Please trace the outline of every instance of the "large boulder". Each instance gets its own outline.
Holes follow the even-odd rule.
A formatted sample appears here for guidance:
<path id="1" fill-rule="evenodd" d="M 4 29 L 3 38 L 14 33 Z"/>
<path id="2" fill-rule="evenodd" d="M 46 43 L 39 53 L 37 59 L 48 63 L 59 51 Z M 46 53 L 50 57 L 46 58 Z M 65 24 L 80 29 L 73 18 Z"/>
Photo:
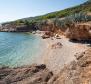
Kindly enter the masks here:
<path id="1" fill-rule="evenodd" d="M 58 42 L 56 43 L 51 45 L 51 48 L 54 49 L 58 48 L 62 48 L 63 44 L 62 46 L 62 43 Z"/>

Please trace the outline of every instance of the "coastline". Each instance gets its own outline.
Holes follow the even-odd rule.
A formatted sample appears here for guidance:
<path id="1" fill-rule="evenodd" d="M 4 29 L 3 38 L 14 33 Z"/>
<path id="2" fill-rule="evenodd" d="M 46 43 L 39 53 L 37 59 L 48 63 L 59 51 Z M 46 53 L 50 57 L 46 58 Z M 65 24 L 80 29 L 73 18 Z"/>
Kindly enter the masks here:
<path id="1" fill-rule="evenodd" d="M 78 54 L 83 52 L 88 49 L 87 45 L 85 44 L 77 43 L 73 43 L 69 41 L 69 39 L 63 36 L 60 36 L 60 39 L 56 39 L 55 37 L 51 38 L 44 39 L 40 38 L 43 40 L 43 48 L 42 46 L 43 50 L 43 54 L 42 52 L 41 56 L 38 57 L 36 61 L 38 65 L 39 64 L 45 64 L 49 70 L 54 72 L 56 74 L 66 65 L 67 65 L 74 60 L 76 60 L 75 56 L 78 52 Z M 62 45 L 62 47 L 60 48 L 54 48 L 56 49 L 52 48 L 52 45 L 58 43 L 56 42 L 60 42 Z M 41 36 L 44 34 L 42 33 L 38 34 L 35 35 Z"/>
<path id="2" fill-rule="evenodd" d="M 86 44 L 76 43 L 70 42 L 69 39 L 63 36 L 60 36 L 60 39 L 55 38 L 55 36 L 51 38 L 52 37 L 44 39 L 41 36 L 45 33 L 41 32 L 42 33 L 37 34 L 39 33 L 34 34 L 37 35 L 37 36 L 42 38 L 39 39 L 41 39 L 40 48 L 42 48 L 42 51 L 38 53 L 41 53 L 41 55 L 39 55 L 34 59 L 32 64 L 22 66 L 18 67 L 11 68 L 9 67 L 0 67 L 0 84 L 8 84 L 6 83 L 13 84 L 60 84 L 62 80 L 62 84 L 64 84 L 64 80 L 68 83 L 70 84 L 70 82 L 74 77 L 75 79 L 73 80 L 76 80 L 76 77 L 80 78 L 80 74 L 78 74 L 81 70 L 83 70 L 82 73 L 84 73 L 84 68 L 87 72 L 86 68 L 81 67 L 79 66 L 85 66 L 87 67 L 88 64 L 90 59 L 88 57 L 88 53 L 86 54 L 87 58 L 85 58 L 85 51 L 89 49 L 88 48 Z M 78 57 L 74 56 L 77 55 Z M 91 70 L 90 68 L 89 72 Z M 89 52 L 91 53 L 90 50 Z M 79 84 L 78 82 L 77 84 Z M 84 59 L 81 59 L 82 58 Z M 79 70 L 80 68 L 80 71 Z"/>
<path id="3" fill-rule="evenodd" d="M 38 56 L 37 56 L 33 59 L 31 64 L 27 64 L 30 65 L 35 64 L 42 65 L 40 64 L 45 64 L 47 68 L 51 71 L 56 74 L 56 73 L 60 73 L 59 72 L 63 67 L 67 65 L 74 60 L 75 60 L 75 57 L 76 53 L 81 53 L 88 49 L 87 45 L 79 43 L 73 43 L 69 41 L 69 39 L 64 36 L 60 35 L 62 36 L 58 35 L 60 36 L 60 39 L 57 39 L 55 36 L 53 37 L 48 38 L 44 39 L 41 37 L 44 35 L 45 31 L 39 31 L 34 34 L 34 35 L 38 36 L 41 40 L 40 42 L 41 42 L 40 44 L 41 52 L 39 52 Z M 62 46 L 61 48 L 52 48 L 52 44 L 53 45 L 55 44 L 59 42 L 63 45 Z M 27 65 L 26 63 L 24 66 Z"/>

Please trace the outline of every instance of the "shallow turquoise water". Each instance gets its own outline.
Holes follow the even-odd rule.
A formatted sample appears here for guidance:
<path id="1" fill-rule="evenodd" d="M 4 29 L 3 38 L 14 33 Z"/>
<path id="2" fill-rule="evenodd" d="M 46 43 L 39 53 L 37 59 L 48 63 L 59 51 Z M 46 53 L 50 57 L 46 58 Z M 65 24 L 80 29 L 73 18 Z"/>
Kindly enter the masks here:
<path id="1" fill-rule="evenodd" d="M 41 46 L 41 41 L 40 37 L 30 34 L 26 33 L 14 33 L 4 32 L 0 32 L 0 65 L 3 65 L 13 67 L 25 65 L 33 63 L 36 63 L 33 61 L 37 58 L 36 57 L 40 55 L 41 51 L 40 45 L 41 47 L 42 45 Z"/>

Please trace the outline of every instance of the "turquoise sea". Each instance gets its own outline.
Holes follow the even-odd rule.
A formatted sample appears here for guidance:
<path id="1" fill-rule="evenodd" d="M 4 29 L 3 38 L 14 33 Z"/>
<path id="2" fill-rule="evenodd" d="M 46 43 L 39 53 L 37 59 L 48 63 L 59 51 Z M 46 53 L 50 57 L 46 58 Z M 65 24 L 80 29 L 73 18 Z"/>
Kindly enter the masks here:
<path id="1" fill-rule="evenodd" d="M 33 63 L 35 63 L 35 61 L 34 61 L 37 57 L 38 56 L 41 54 L 42 50 L 40 47 L 41 45 L 42 47 L 41 40 L 42 42 L 41 37 L 28 33 L 15 33 L 11 32 L 13 33 L 7 32 L 0 32 L 0 66 L 6 66 L 15 67 L 19 66 L 26 65 Z"/>

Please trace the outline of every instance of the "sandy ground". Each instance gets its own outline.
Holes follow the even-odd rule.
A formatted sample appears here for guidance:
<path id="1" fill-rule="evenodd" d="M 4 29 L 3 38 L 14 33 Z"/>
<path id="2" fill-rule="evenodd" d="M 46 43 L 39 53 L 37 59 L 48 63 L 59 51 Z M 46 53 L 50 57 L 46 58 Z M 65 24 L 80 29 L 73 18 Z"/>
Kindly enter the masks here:
<path id="1" fill-rule="evenodd" d="M 47 65 L 47 69 L 48 68 L 54 72 L 54 73 L 58 73 L 63 67 L 64 66 L 74 60 L 75 60 L 75 56 L 73 56 L 77 53 L 80 53 L 86 50 L 87 48 L 87 46 L 85 44 L 75 43 L 70 42 L 68 39 L 63 36 L 61 36 L 61 39 L 57 39 L 55 38 L 52 40 L 51 38 L 45 39 L 43 39 L 44 48 L 42 47 L 43 48 L 43 52 L 41 56 L 39 56 L 41 57 L 37 59 L 37 63 L 40 64 L 46 64 Z M 62 48 L 58 48 L 54 49 L 51 48 L 51 45 L 56 43 L 59 42 L 63 45 Z"/>

